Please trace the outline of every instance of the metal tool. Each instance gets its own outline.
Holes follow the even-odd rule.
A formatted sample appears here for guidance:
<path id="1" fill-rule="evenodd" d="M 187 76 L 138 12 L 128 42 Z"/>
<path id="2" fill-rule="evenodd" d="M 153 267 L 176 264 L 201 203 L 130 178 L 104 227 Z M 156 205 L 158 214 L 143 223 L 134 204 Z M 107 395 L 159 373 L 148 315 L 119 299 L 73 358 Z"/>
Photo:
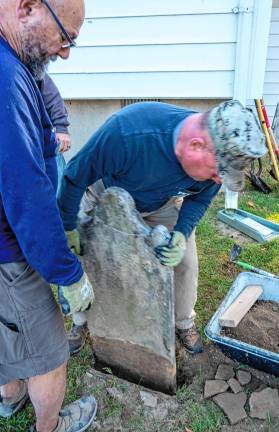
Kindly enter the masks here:
<path id="1" fill-rule="evenodd" d="M 271 143 L 273 148 L 274 153 L 277 159 L 277 163 L 279 163 L 279 148 L 277 142 L 270 124 L 266 108 L 264 104 L 264 100 L 262 98 L 261 101 L 261 106 L 264 117 L 270 138 Z M 277 180 L 275 169 L 272 166 L 271 169 L 269 172 L 272 177 L 276 180 Z"/>
<path id="2" fill-rule="evenodd" d="M 236 244 L 234 244 L 230 252 L 230 261 L 242 267 L 247 270 L 266 276 L 274 278 L 279 278 L 279 276 L 277 276 L 271 273 L 261 269 L 239 260 L 237 260 L 237 258 L 240 254 L 242 250 L 241 246 Z"/>
<path id="3" fill-rule="evenodd" d="M 251 183 L 256 189 L 265 194 L 272 192 L 271 188 L 267 185 L 261 177 L 263 166 L 262 168 L 262 163 L 261 158 L 257 159 L 258 163 L 258 169 L 256 172 L 255 167 L 256 162 L 254 159 L 251 163 L 250 171 L 247 175 L 247 176 L 251 182 Z"/>
<path id="4" fill-rule="evenodd" d="M 262 126 L 262 128 L 266 138 L 267 147 L 269 152 L 270 157 L 273 167 L 275 177 L 278 182 L 279 180 L 279 170 L 276 156 L 274 152 L 274 151 L 268 130 L 264 114 L 262 108 L 261 100 L 257 99 L 255 99 L 255 103 L 257 110 L 259 119 Z"/>

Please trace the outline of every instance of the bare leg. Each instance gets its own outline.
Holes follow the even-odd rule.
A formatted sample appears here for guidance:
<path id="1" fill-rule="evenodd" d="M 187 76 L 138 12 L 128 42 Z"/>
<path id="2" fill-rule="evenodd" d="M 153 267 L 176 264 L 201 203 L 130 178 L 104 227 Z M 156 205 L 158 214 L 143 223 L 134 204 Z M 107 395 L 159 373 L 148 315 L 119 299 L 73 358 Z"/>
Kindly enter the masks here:
<path id="1" fill-rule="evenodd" d="M 19 395 L 20 389 L 20 382 L 18 379 L 0 387 L 0 393 L 3 399 L 4 398 L 8 398 L 6 399 L 15 398 Z"/>
<path id="2" fill-rule="evenodd" d="M 64 399 L 66 384 L 66 362 L 58 368 L 44 375 L 33 377 L 29 379 L 28 385 L 29 395 L 35 410 L 37 421 L 36 426 L 37 432 L 53 432 L 57 425 L 59 413 Z"/>

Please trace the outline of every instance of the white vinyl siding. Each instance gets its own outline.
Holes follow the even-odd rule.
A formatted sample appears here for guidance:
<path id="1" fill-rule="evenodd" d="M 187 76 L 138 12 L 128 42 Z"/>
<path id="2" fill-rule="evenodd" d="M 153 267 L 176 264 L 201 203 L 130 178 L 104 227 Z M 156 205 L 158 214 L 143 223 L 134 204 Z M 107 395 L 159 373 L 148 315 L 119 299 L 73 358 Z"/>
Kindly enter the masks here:
<path id="1" fill-rule="evenodd" d="M 187 0 L 142 0 L 136 3 L 129 0 L 86 0 L 86 20 L 81 30 L 77 49 L 73 49 L 69 60 L 65 62 L 60 60 L 51 65 L 50 71 L 64 98 L 69 99 L 104 99 L 137 98 L 228 98 L 233 97 L 234 85 L 234 76 L 238 15 L 232 11 L 239 4 L 239 0 Z"/>
<path id="2" fill-rule="evenodd" d="M 272 14 L 270 30 L 268 50 L 267 57 L 265 78 L 264 87 L 264 99 L 267 110 L 271 122 L 275 113 L 276 106 L 279 101 L 279 7 L 274 7 L 272 10 Z"/>
<path id="3" fill-rule="evenodd" d="M 86 18 L 78 39 L 78 48 L 72 50 L 70 58 L 67 62 L 59 60 L 50 66 L 50 72 L 65 99 L 122 99 L 126 98 L 197 99 L 224 99 L 237 97 L 245 101 L 247 97 L 254 97 L 262 92 L 264 69 L 263 65 L 266 57 L 267 33 L 270 18 L 271 0 L 143 0 L 139 1 L 123 0 L 85 0 L 86 8 Z M 279 36 L 276 32 L 278 15 L 276 7 L 271 26 L 272 45 L 269 50 L 268 68 L 277 68 L 278 61 L 276 44 Z M 268 84 L 269 74 L 278 72 L 269 69 L 266 78 Z M 279 77 L 277 81 L 269 81 L 273 85 L 278 83 Z"/>

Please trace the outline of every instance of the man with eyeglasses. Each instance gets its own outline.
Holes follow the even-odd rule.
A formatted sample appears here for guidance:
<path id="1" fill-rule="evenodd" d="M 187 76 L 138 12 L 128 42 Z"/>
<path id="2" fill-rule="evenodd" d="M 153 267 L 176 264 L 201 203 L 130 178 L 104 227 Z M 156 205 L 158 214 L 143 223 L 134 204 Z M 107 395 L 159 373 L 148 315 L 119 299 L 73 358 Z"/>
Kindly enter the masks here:
<path id="1" fill-rule="evenodd" d="M 1 135 L 0 158 L 0 379 L 0 417 L 10 417 L 23 407 L 30 396 L 36 415 L 36 425 L 30 430 L 40 432 L 77 432 L 86 430 L 95 418 L 97 405 L 93 396 L 84 397 L 60 411 L 64 397 L 66 384 L 66 368 L 69 352 L 62 316 L 51 290 L 50 283 L 59 285 L 59 297 L 64 313 L 71 313 L 86 310 L 94 298 L 93 289 L 76 256 L 72 254 L 68 246 L 56 203 L 57 168 L 55 158 L 57 145 L 52 126 L 36 81 L 42 79 L 49 60 L 57 56 L 67 59 L 84 19 L 84 5 L 82 0 L 0 0 L 0 125 Z"/>

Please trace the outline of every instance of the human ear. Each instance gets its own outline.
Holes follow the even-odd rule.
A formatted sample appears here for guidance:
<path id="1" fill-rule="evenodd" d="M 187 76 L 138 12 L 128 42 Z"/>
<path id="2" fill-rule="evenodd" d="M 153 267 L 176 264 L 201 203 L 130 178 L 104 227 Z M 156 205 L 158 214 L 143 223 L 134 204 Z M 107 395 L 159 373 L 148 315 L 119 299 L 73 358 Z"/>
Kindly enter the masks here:
<path id="1" fill-rule="evenodd" d="M 201 137 L 195 137 L 190 140 L 189 145 L 190 148 L 195 151 L 200 150 L 204 150 L 206 148 L 206 144 L 205 140 Z"/>
<path id="2" fill-rule="evenodd" d="M 32 12 L 34 8 L 41 6 L 39 0 L 17 0 L 16 5 L 16 15 L 17 17 L 20 21 L 25 22 L 28 18 Z"/>

